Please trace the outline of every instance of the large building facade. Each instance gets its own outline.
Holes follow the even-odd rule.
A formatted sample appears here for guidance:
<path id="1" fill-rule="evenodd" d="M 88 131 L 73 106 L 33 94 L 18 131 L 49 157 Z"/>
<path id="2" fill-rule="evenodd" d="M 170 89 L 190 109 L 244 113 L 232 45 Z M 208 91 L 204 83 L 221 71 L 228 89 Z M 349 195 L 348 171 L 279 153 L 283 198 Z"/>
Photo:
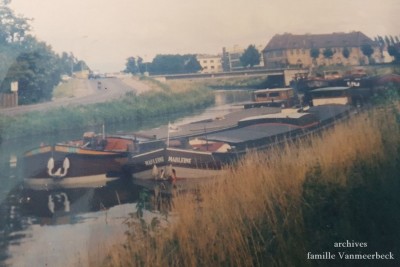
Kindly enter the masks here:
<path id="1" fill-rule="evenodd" d="M 201 54 L 196 57 L 202 68 L 201 73 L 213 73 L 222 72 L 223 68 L 222 69 L 222 64 L 221 55 L 209 55 Z"/>
<path id="2" fill-rule="evenodd" d="M 342 65 L 358 65 L 369 64 L 373 62 L 379 63 L 383 61 L 383 56 L 378 44 L 361 32 L 351 32 L 349 33 L 315 34 L 296 35 L 287 33 L 273 36 L 273 37 L 262 51 L 265 67 L 271 68 L 301 67 L 305 68 L 313 66 Z M 368 58 L 363 52 L 363 48 L 368 47 L 372 48 L 372 55 Z"/>

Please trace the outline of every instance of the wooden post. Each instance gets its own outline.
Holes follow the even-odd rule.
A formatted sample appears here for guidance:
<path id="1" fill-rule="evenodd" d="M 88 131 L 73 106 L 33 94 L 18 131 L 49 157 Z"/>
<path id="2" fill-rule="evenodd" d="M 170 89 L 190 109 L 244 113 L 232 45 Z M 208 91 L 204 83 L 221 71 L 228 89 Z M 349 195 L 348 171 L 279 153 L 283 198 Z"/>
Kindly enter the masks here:
<path id="1" fill-rule="evenodd" d="M 18 81 L 15 81 L 11 82 L 11 91 L 13 94 L 13 101 L 12 106 L 18 106 Z"/>

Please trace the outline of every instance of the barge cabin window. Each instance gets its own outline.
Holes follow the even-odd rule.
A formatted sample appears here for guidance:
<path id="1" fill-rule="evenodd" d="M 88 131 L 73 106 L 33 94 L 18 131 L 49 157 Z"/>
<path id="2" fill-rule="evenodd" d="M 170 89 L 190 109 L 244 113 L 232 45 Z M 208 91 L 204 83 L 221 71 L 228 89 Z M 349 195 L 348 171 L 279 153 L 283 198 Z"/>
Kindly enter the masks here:
<path id="1" fill-rule="evenodd" d="M 292 88 L 280 88 L 278 89 L 268 89 L 258 90 L 254 92 L 253 97 L 253 101 L 258 102 L 269 102 L 286 100 L 290 99 L 294 97 L 294 93 Z"/>
<path id="2" fill-rule="evenodd" d="M 343 104 L 341 105 L 351 104 L 351 96 L 350 87 L 325 87 L 327 88 L 322 88 L 313 90 L 311 91 L 312 105 L 315 106 L 330 104 Z"/>

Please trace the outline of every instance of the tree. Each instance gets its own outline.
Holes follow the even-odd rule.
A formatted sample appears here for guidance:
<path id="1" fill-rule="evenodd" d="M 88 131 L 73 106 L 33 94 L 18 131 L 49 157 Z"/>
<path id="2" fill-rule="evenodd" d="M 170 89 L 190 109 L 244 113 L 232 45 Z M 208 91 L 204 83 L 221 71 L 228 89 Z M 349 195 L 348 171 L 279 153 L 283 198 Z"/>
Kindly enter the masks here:
<path id="1" fill-rule="evenodd" d="M 386 46 L 388 46 L 392 45 L 388 36 L 386 35 L 384 39 L 386 44 Z"/>
<path id="2" fill-rule="evenodd" d="M 30 26 L 28 23 L 28 19 L 20 16 L 15 16 L 14 13 L 7 5 L 10 1 L 3 1 L 3 5 L 0 5 L 0 43 L 13 43 L 22 41 L 24 39 L 26 32 L 30 31 Z"/>
<path id="3" fill-rule="evenodd" d="M 126 67 L 124 71 L 126 73 L 137 74 L 139 70 L 135 57 L 129 57 L 128 59 L 127 57 Z"/>
<path id="4" fill-rule="evenodd" d="M 201 70 L 202 70 L 201 64 L 198 61 L 195 55 L 190 55 L 187 61 L 186 61 L 184 69 L 185 69 L 185 72 L 190 73 L 196 73 Z"/>
<path id="5" fill-rule="evenodd" d="M 391 44 L 394 45 L 396 43 L 393 37 L 393 36 L 390 35 L 390 38 L 389 36 Z"/>
<path id="6" fill-rule="evenodd" d="M 400 44 L 396 44 L 388 47 L 388 51 L 389 55 L 390 55 L 394 57 L 394 62 L 396 63 L 400 63 Z"/>
<path id="7" fill-rule="evenodd" d="M 330 48 L 325 48 L 323 52 L 323 56 L 328 59 L 331 59 L 333 57 L 334 53 L 332 49 Z"/>
<path id="8" fill-rule="evenodd" d="M 322 53 L 324 57 L 324 58 L 328 59 L 328 63 L 331 60 L 334 54 L 334 51 L 330 48 L 325 48 Z"/>
<path id="9" fill-rule="evenodd" d="M 184 67 L 184 62 L 182 56 L 178 55 L 156 55 L 151 64 L 151 72 L 157 74 L 174 74 L 183 73 Z"/>
<path id="10" fill-rule="evenodd" d="M 225 48 L 223 48 L 222 59 L 221 58 L 222 62 L 221 61 L 223 71 L 227 72 L 230 71 L 231 71 L 231 65 L 229 52 L 227 52 Z"/>
<path id="11" fill-rule="evenodd" d="M 367 57 L 370 63 L 371 63 L 371 58 L 370 58 L 371 56 L 374 52 L 374 50 L 370 44 L 364 44 L 361 46 L 361 50 L 363 54 Z"/>
<path id="12" fill-rule="evenodd" d="M 380 46 L 380 47 L 384 47 L 385 46 L 385 42 L 383 38 L 384 37 L 378 36 L 378 42 Z"/>
<path id="13" fill-rule="evenodd" d="M 312 48 L 310 51 L 310 55 L 313 59 L 314 66 L 315 64 L 316 66 L 316 60 L 319 56 L 320 54 L 320 50 L 317 48 Z"/>
<path id="14" fill-rule="evenodd" d="M 51 49 L 51 47 L 43 43 L 35 43 L 31 45 L 35 49 L 23 52 L 18 56 L 10 68 L 1 86 L 3 91 L 9 91 L 11 81 L 18 81 L 19 86 L 18 95 L 20 104 L 31 104 L 50 100 L 52 97 L 52 92 L 54 88 L 60 81 L 61 72 L 60 59 Z"/>
<path id="15" fill-rule="evenodd" d="M 149 66 L 149 71 L 153 74 L 180 74 L 197 72 L 201 69 L 201 65 L 198 62 L 195 55 L 188 54 L 186 55 L 156 55 L 152 62 Z"/>
<path id="16" fill-rule="evenodd" d="M 81 60 L 79 60 L 75 63 L 77 64 L 74 64 L 74 71 L 79 71 L 88 70 L 90 69 L 88 65 L 87 65 L 85 61 Z"/>
<path id="17" fill-rule="evenodd" d="M 137 61 L 138 70 L 140 73 L 144 73 L 147 72 L 147 67 L 142 57 L 138 56 Z"/>
<path id="18" fill-rule="evenodd" d="M 343 47 L 342 53 L 343 57 L 347 59 L 349 58 L 350 54 L 350 52 L 348 48 L 346 46 L 344 49 Z"/>
<path id="19" fill-rule="evenodd" d="M 256 65 L 260 64 L 260 54 L 255 45 L 249 45 L 240 58 L 240 61 L 243 67 L 249 67 L 251 68 Z"/>
<path id="20" fill-rule="evenodd" d="M 62 52 L 62 54 L 60 58 L 60 68 L 62 72 L 62 74 L 67 74 L 71 76 L 72 76 L 73 72 L 79 71 L 83 69 L 89 69 L 88 65 L 83 60 L 79 60 L 71 53 Z"/>

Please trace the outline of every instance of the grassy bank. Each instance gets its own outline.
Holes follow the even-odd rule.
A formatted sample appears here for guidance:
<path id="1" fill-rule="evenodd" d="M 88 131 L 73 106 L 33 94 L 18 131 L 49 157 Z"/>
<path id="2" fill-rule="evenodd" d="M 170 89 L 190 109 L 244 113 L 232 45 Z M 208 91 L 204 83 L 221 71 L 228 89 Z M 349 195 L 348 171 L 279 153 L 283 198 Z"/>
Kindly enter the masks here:
<path id="1" fill-rule="evenodd" d="M 246 89 L 254 89 L 261 88 L 266 81 L 266 76 L 238 77 L 220 78 L 204 79 L 182 80 L 171 80 L 167 83 L 174 87 L 181 87 L 197 85 L 201 84 L 211 88 L 218 89 L 241 89 L 239 88 Z"/>
<path id="2" fill-rule="evenodd" d="M 12 117 L 0 116 L 0 137 L 4 139 L 20 137 L 30 135 L 48 134 L 71 129 L 83 129 L 90 126 L 106 125 L 124 122 L 137 122 L 156 117 L 179 112 L 194 110 L 212 105 L 214 102 L 214 97 L 211 91 L 206 87 L 197 86 L 184 90 L 177 91 L 170 89 L 163 89 L 146 92 L 140 95 L 130 94 L 126 95 L 123 99 L 101 103 L 70 108 L 63 107 L 50 110 L 46 112 L 34 112 L 27 114 Z"/>
<path id="3" fill-rule="evenodd" d="M 88 81 L 81 79 L 70 79 L 70 80 L 60 83 L 53 91 L 52 95 L 54 99 L 61 98 L 69 98 L 82 95 L 82 94 L 79 89 L 83 91 L 87 91 L 88 89 L 87 85 L 84 84 Z"/>
<path id="4" fill-rule="evenodd" d="M 399 263 L 400 251 L 400 216 L 399 212 L 400 202 L 400 123 L 400 106 L 398 102 L 386 108 L 378 108 L 355 116 L 347 122 L 339 125 L 319 136 L 266 153 L 251 153 L 231 170 L 230 174 L 205 185 L 200 186 L 195 194 L 176 195 L 173 204 L 174 214 L 179 214 L 167 228 L 159 227 L 155 224 L 143 225 L 132 218 L 129 236 L 123 246 L 118 246 L 111 251 L 104 265 L 109 266 L 386 266 L 393 266 Z M 370 254 L 376 252 L 384 254 L 391 252 L 398 257 L 396 261 L 340 261 L 338 252 Z M 336 254 L 336 260 L 315 260 L 307 259 L 308 252 L 315 254 L 327 251 Z M 367 243 L 365 248 L 336 248 L 334 243 L 347 241 Z"/>

